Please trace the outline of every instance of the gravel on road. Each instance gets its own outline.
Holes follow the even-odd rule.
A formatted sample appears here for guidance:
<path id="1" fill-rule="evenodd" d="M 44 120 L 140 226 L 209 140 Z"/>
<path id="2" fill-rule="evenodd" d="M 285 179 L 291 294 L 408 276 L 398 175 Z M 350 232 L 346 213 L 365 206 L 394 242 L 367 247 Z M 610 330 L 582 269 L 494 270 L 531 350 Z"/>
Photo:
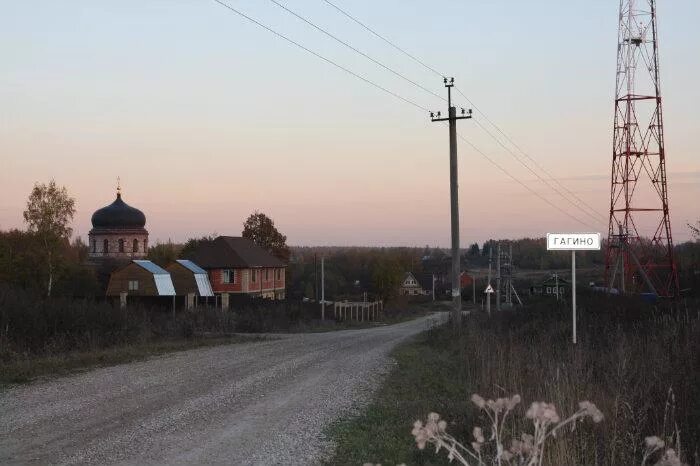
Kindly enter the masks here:
<path id="1" fill-rule="evenodd" d="M 13 388 L 0 392 L 0 464 L 239 464 L 243 465 L 316 464 L 332 452 L 332 444 L 322 436 L 327 425 L 366 403 L 391 363 L 389 353 L 401 341 L 435 324 L 437 317 L 430 316 L 399 324 L 359 330 L 287 335 L 279 339 L 180 352 L 140 362 L 98 369 L 77 375 Z"/>

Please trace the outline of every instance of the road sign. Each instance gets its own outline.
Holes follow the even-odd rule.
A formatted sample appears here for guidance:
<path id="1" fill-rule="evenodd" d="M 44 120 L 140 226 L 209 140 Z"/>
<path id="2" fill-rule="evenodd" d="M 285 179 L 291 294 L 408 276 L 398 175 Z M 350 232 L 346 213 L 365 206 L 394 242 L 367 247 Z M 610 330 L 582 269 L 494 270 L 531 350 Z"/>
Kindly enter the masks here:
<path id="1" fill-rule="evenodd" d="M 487 293 L 493 293 L 495 292 L 490 283 L 485 290 L 484 292 Z"/>
<path id="2" fill-rule="evenodd" d="M 572 289 L 571 293 L 572 297 L 572 343 L 577 344 L 577 328 L 576 305 L 576 275 L 575 254 L 577 250 L 600 250 L 601 244 L 600 233 L 547 233 L 547 250 L 552 250 L 571 251 L 572 265 L 572 281 L 571 285 Z"/>
<path id="3" fill-rule="evenodd" d="M 601 240 L 600 233 L 547 233 L 547 250 L 568 250 L 572 251 L 579 250 L 600 250 L 601 246 Z"/>

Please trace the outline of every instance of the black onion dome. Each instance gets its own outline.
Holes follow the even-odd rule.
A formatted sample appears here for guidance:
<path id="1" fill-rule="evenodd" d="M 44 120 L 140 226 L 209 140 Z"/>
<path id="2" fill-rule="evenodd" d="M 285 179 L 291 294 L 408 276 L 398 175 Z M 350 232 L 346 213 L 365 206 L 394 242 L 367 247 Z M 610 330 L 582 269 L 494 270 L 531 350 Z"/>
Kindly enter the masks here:
<path id="1" fill-rule="evenodd" d="M 143 212 L 125 203 L 121 198 L 121 194 L 117 193 L 117 198 L 113 203 L 94 212 L 91 219 L 93 228 L 100 229 L 140 229 L 144 227 L 146 222 L 146 218 Z"/>

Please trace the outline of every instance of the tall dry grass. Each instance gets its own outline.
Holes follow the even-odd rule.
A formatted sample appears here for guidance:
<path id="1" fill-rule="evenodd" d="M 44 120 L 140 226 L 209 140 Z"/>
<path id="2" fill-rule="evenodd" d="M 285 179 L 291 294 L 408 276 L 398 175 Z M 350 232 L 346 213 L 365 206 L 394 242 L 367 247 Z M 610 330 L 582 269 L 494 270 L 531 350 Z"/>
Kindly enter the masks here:
<path id="1" fill-rule="evenodd" d="M 433 342 L 437 345 L 445 344 L 445 337 L 457 345 L 462 363 L 457 375 L 466 400 L 474 393 L 504 396 L 517 392 L 526 400 L 544 400 L 553 403 L 564 412 L 574 412 L 580 400 L 589 400 L 595 403 L 605 415 L 605 421 L 562 437 L 548 449 L 545 465 L 625 465 L 639 464 L 645 449 L 644 438 L 656 434 L 667 440 L 679 433 L 681 453 L 687 463 L 700 464 L 700 324 L 697 303 L 666 304 L 653 306 L 635 300 L 597 295 L 586 295 L 579 299 L 579 344 L 571 345 L 570 310 L 566 304 L 545 300 L 533 303 L 525 310 L 504 312 L 489 319 L 484 314 L 474 314 L 465 320 L 461 333 L 449 331 Z M 514 433 L 522 432 L 524 427 L 513 418 L 508 429 Z"/>

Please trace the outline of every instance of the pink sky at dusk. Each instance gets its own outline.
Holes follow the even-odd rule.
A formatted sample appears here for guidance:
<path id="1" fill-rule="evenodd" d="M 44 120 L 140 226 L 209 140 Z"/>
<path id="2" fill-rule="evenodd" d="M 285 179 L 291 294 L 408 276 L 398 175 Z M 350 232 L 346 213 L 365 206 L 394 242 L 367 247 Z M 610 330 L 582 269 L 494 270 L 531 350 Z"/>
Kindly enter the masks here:
<path id="1" fill-rule="evenodd" d="M 16 3 L 0 21 L 0 165 L 0 228 L 22 228 L 22 211 L 33 184 L 53 178 L 77 198 L 74 232 L 86 238 L 92 212 L 114 201 L 117 175 L 121 177 L 125 202 L 144 211 L 152 243 L 212 233 L 239 235 L 246 216 L 257 209 L 270 215 L 292 245 L 449 245 L 449 201 L 447 127 L 431 123 L 427 115 L 284 43 L 208 2 L 154 2 L 141 9 L 136 1 L 107 6 L 84 1 L 56 6 L 46 0 L 38 10 Z M 446 11 L 436 12 L 433 5 L 411 2 L 414 11 L 395 14 L 402 4 L 397 0 L 378 7 L 365 0 L 346 3 L 349 9 L 431 63 L 454 74 L 460 87 L 531 156 L 604 217 L 608 208 L 617 12 L 615 2 L 574 2 L 527 9 L 517 1 L 488 6 L 445 2 Z M 471 121 L 460 121 L 459 131 L 515 176 L 564 209 L 590 224 L 585 226 L 561 214 L 511 180 L 463 143 L 459 146 L 461 244 L 489 239 L 542 236 L 549 231 L 601 231 L 605 236 L 607 226 L 576 211 L 528 172 Z M 700 171 L 696 141 L 700 96 L 694 90 L 700 73 L 699 40 L 689 19 L 700 14 L 697 1 L 664 2 L 660 8 L 661 57 L 672 228 L 676 242 L 691 238 L 686 223 L 700 219 Z M 444 104 L 326 41 L 280 13 L 252 2 L 240 1 L 240 8 L 351 68 L 431 108 L 445 110 Z M 294 7 L 440 94 L 445 92 L 440 81 L 316 3 L 304 0 Z M 543 9 L 550 15 L 533 32 L 525 20 Z M 583 40 L 561 44 L 565 32 Z M 460 28 L 470 30 L 466 41 Z"/>

